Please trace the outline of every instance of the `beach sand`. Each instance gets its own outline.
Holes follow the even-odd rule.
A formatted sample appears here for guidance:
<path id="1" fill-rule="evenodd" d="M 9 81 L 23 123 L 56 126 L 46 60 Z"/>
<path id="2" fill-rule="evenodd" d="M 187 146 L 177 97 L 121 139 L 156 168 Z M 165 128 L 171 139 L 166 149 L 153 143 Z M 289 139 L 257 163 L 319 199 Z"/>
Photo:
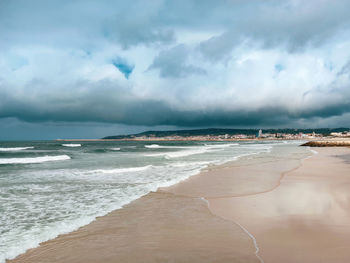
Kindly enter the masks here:
<path id="1" fill-rule="evenodd" d="M 133 202 L 121 209 L 113 212 L 76 231 L 46 242 L 9 262 L 243 262 L 350 262 L 350 252 L 347 248 L 350 241 L 350 148 L 314 148 L 319 153 L 312 156 L 306 147 L 295 147 L 274 149 L 270 155 L 249 157 L 217 167 L 208 168 L 199 174 L 171 187 L 160 189 Z"/>
<path id="2" fill-rule="evenodd" d="M 242 223 L 254 235 L 258 242 L 260 250 L 260 256 L 267 262 L 350 262 L 350 253 L 348 246 L 350 239 L 350 166 L 341 159 L 348 157 L 350 149 L 346 148 L 317 148 L 318 154 L 311 158 L 304 161 L 301 167 L 287 174 L 281 181 L 281 185 L 272 191 L 261 194 L 235 198 L 226 198 L 210 200 L 211 212 L 227 219 Z"/>

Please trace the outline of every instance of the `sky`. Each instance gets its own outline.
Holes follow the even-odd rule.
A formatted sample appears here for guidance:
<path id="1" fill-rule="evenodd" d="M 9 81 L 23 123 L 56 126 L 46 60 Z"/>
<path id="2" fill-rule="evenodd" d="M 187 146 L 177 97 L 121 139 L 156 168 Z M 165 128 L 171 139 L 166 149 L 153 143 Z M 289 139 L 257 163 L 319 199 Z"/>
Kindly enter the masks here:
<path id="1" fill-rule="evenodd" d="M 217 0 L 135 0 L 131 1 L 105 0 L 0 0 L 0 140 L 52 139 L 61 138 L 98 138 L 110 135 L 133 133 L 149 130 L 216 127 L 259 128 L 297 127 L 301 128 L 332 127 L 350 127 L 350 0 Z"/>

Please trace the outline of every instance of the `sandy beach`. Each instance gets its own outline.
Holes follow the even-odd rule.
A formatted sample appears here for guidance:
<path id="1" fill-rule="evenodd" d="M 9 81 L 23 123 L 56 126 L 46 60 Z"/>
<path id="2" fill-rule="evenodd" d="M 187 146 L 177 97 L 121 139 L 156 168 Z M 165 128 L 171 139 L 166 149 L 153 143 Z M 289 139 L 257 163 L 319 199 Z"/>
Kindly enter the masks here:
<path id="1" fill-rule="evenodd" d="M 276 1 L 210 0 L 84 0 L 0 0 L 0 263 L 350 263 L 350 108 L 350 0 Z"/>
<path id="2" fill-rule="evenodd" d="M 312 153 L 307 147 L 275 147 L 270 154 L 263 157 L 258 156 L 245 158 L 216 167 L 211 167 L 180 183 L 147 195 L 73 232 L 43 243 L 39 247 L 28 251 L 10 262 L 176 262 L 340 262 L 350 262 L 350 253 L 347 248 L 350 241 L 350 157 L 350 149 L 337 147 L 314 148 L 318 153 Z"/>

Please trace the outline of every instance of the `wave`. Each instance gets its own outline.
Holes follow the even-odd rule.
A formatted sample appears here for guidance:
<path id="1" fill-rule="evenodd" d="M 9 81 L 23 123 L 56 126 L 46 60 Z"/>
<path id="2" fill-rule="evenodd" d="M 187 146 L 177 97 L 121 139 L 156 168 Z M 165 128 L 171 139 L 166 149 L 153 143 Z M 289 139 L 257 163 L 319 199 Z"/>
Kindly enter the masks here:
<path id="1" fill-rule="evenodd" d="M 105 153 L 110 151 L 107 149 L 95 149 L 91 151 L 88 152 L 99 153 Z"/>
<path id="2" fill-rule="evenodd" d="M 172 148 L 187 148 L 187 146 L 163 146 L 156 144 L 150 144 L 152 145 L 147 145 L 143 146 L 146 148 L 155 149 Z"/>
<path id="3" fill-rule="evenodd" d="M 148 148 L 152 148 L 150 149 L 155 148 L 161 148 L 161 146 L 157 144 L 153 144 L 149 145 L 146 145 L 143 147 Z"/>
<path id="4" fill-rule="evenodd" d="M 24 150 L 28 149 L 32 149 L 35 147 L 31 146 L 29 147 L 16 147 L 4 148 L 0 148 L 0 152 L 16 151 Z"/>
<path id="5" fill-rule="evenodd" d="M 240 147 L 244 149 L 244 148 L 247 149 L 253 149 L 265 151 L 269 152 L 273 147 L 274 146 L 280 145 L 278 144 L 243 144 L 245 145 L 240 145 Z M 284 143 L 279 144 L 281 145 Z"/>
<path id="6" fill-rule="evenodd" d="M 137 172 L 144 171 L 152 167 L 152 165 L 146 165 L 148 166 L 136 167 L 121 168 L 111 169 L 101 169 L 89 171 L 88 170 L 87 174 L 111 174 L 124 173 Z"/>
<path id="7" fill-rule="evenodd" d="M 150 154 L 145 154 L 145 156 L 150 157 L 156 157 L 163 156 L 167 159 L 175 158 L 184 157 L 197 154 L 201 154 L 206 152 L 211 148 L 207 147 L 201 147 L 199 148 L 193 148 L 180 151 L 171 152 L 167 152 Z"/>
<path id="8" fill-rule="evenodd" d="M 206 147 L 215 148 L 225 148 L 233 146 L 238 146 L 241 144 L 235 143 L 224 143 L 222 144 L 205 144 Z"/>
<path id="9" fill-rule="evenodd" d="M 146 148 L 155 149 L 162 149 L 171 148 L 180 149 L 189 148 L 193 149 L 194 148 L 198 148 L 198 147 L 188 146 L 170 146 L 154 144 L 150 144 L 152 145 L 147 145 L 143 146 Z M 204 147 L 213 148 L 225 148 L 234 146 L 238 146 L 241 144 L 235 143 L 224 143 L 220 144 L 204 144 L 204 146 Z M 201 147 L 203 147 L 203 146 L 198 146 Z"/>
<path id="10" fill-rule="evenodd" d="M 234 146 L 238 146 L 241 144 L 235 143 L 225 143 L 221 144 L 205 144 L 201 146 L 162 146 L 155 144 L 149 145 L 145 145 L 146 148 L 171 148 L 184 149 L 182 150 L 171 152 L 167 152 L 155 153 L 145 154 L 145 156 L 150 157 L 156 157 L 163 156 L 167 159 L 184 157 L 197 154 L 202 154 L 211 151 L 211 152 L 224 150 L 224 148 L 226 148 Z"/>
<path id="11" fill-rule="evenodd" d="M 121 149 L 118 147 L 114 148 L 109 148 L 114 151 L 119 151 Z"/>
<path id="12" fill-rule="evenodd" d="M 0 164 L 22 164 L 41 163 L 51 161 L 60 161 L 72 159 L 67 155 L 59 155 L 57 156 L 44 156 L 40 157 L 24 158 L 1 158 L 0 160 Z"/>
<path id="13" fill-rule="evenodd" d="M 213 161 L 199 161 L 195 162 L 177 162 L 169 164 L 168 166 L 172 168 L 175 167 L 183 167 L 196 166 L 200 166 L 198 167 L 203 168 L 209 165 L 209 164 L 213 164 L 215 162 Z"/>
<path id="14" fill-rule="evenodd" d="M 95 149 L 88 152 L 99 153 L 107 153 L 113 151 L 119 151 L 122 149 L 117 147 L 115 148 L 107 148 Z"/>
<path id="15" fill-rule="evenodd" d="M 81 147 L 81 144 L 62 144 L 62 146 L 69 147 Z"/>

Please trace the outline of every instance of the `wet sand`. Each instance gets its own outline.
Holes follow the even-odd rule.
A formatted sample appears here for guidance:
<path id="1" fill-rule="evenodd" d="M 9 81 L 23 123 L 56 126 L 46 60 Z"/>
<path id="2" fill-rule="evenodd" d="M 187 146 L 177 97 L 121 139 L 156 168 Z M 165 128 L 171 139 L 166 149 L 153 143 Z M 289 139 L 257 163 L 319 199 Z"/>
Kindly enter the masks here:
<path id="1" fill-rule="evenodd" d="M 350 152 L 348 148 L 316 148 L 319 153 L 303 161 L 305 157 L 311 155 L 307 148 L 293 146 L 274 149 L 270 154 L 249 157 L 218 167 L 210 168 L 187 180 L 171 187 L 161 189 L 155 193 L 151 193 L 133 202 L 121 209 L 113 212 L 76 231 L 46 242 L 9 262 L 350 262 L 350 253 L 347 248 L 350 238 L 350 164 L 344 161 Z"/>
<path id="2" fill-rule="evenodd" d="M 57 262 L 68 263 L 79 262 L 83 263 L 92 262 L 243 262 L 259 262 L 254 254 L 255 248 L 249 236 L 236 224 L 213 215 L 208 209 L 206 202 L 198 198 L 179 197 L 169 193 L 155 192 L 135 201 L 124 208 L 111 213 L 76 231 L 66 235 L 62 235 L 55 239 L 44 243 L 38 248 L 30 250 L 11 262 Z"/>
<path id="3" fill-rule="evenodd" d="M 350 262 L 350 252 L 348 248 L 350 241 L 350 165 L 342 159 L 350 153 L 350 148 L 317 148 L 318 154 L 311 158 L 304 161 L 301 167 L 287 174 L 281 181 L 281 185 L 272 191 L 261 194 L 233 198 L 209 199 L 211 211 L 215 214 L 227 219 L 242 223 L 256 237 L 260 250 L 260 256 L 267 262 L 345 262 Z"/>

